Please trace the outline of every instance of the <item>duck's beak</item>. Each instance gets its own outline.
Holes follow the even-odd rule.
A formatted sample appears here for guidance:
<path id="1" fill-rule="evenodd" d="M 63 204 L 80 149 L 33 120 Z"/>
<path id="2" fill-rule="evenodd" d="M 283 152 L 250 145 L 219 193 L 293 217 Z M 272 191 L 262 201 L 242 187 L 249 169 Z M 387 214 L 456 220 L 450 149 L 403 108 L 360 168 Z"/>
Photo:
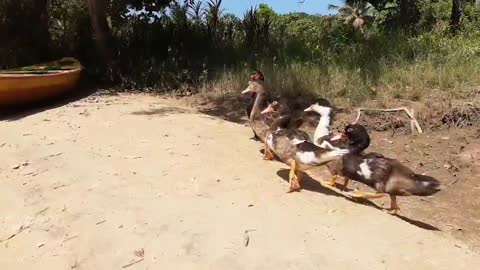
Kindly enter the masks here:
<path id="1" fill-rule="evenodd" d="M 313 111 L 312 107 L 309 107 L 305 109 L 304 112 L 309 112 Z"/>
<path id="2" fill-rule="evenodd" d="M 267 113 L 274 112 L 273 108 L 270 106 L 269 106 L 260 113 L 262 114 L 266 114 Z"/>
<path id="3" fill-rule="evenodd" d="M 252 91 L 250 89 L 248 86 L 246 89 L 241 92 L 241 94 L 246 94 Z"/>
<path id="4" fill-rule="evenodd" d="M 248 80 L 248 85 L 246 89 L 241 92 L 241 94 L 246 94 L 252 92 L 253 92 L 250 86 L 250 84 L 253 82 L 249 81 Z"/>
<path id="5" fill-rule="evenodd" d="M 331 138 L 331 141 L 335 141 L 340 140 L 347 139 L 348 137 L 345 133 L 341 133 Z"/>

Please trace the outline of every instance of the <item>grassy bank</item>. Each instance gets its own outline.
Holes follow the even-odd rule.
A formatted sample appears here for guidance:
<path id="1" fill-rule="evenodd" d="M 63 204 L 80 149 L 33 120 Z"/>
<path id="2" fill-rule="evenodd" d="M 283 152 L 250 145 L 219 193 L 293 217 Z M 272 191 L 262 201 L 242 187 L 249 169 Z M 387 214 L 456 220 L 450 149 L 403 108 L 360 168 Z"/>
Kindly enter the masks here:
<path id="1" fill-rule="evenodd" d="M 480 91 L 480 37 L 474 35 L 470 36 L 445 36 L 430 33 L 413 38 L 407 38 L 403 36 L 375 38 L 373 37 L 360 46 L 357 42 L 347 50 L 334 55 L 325 64 L 319 64 L 314 61 L 285 64 L 275 64 L 271 62 L 259 61 L 258 68 L 265 73 L 267 84 L 270 90 L 282 95 L 293 96 L 297 95 L 318 96 L 336 100 L 346 105 L 358 105 L 373 99 L 387 103 L 393 100 L 404 100 L 424 102 L 442 102 L 453 100 L 475 101 L 479 97 Z M 210 95 L 228 95 L 235 94 L 246 86 L 248 79 L 248 75 L 252 70 L 248 68 L 238 68 L 230 70 L 218 71 L 215 79 L 202 85 L 200 93 Z"/>

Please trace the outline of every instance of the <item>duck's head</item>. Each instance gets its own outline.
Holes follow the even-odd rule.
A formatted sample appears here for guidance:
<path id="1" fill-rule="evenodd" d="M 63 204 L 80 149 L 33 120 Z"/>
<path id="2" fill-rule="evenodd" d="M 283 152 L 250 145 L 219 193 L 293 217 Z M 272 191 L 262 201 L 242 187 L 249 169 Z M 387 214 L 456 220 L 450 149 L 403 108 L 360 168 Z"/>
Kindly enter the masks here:
<path id="1" fill-rule="evenodd" d="M 331 113 L 332 109 L 331 107 L 323 106 L 316 102 L 304 110 L 306 112 L 315 112 L 321 115 L 327 115 Z"/>
<path id="2" fill-rule="evenodd" d="M 349 124 L 345 127 L 344 132 L 336 136 L 331 139 L 332 141 L 339 140 L 348 140 L 349 142 L 351 153 L 359 153 L 369 147 L 370 141 L 370 137 L 367 131 L 364 126 L 354 123 L 356 124 Z"/>
<path id="3" fill-rule="evenodd" d="M 262 114 L 271 113 L 275 113 L 279 111 L 280 105 L 278 101 L 274 101 L 270 103 L 269 103 L 267 107 L 260 113 Z"/>
<path id="4" fill-rule="evenodd" d="M 262 72 L 257 70 L 251 74 L 250 75 L 250 80 L 253 81 L 259 80 L 264 81 L 264 76 Z"/>
<path id="5" fill-rule="evenodd" d="M 242 94 L 247 94 L 258 93 L 264 91 L 264 87 L 263 85 L 264 81 L 264 77 L 263 73 L 259 71 L 256 71 L 250 75 L 250 80 L 249 80 L 247 88 L 243 91 L 242 90 Z"/>

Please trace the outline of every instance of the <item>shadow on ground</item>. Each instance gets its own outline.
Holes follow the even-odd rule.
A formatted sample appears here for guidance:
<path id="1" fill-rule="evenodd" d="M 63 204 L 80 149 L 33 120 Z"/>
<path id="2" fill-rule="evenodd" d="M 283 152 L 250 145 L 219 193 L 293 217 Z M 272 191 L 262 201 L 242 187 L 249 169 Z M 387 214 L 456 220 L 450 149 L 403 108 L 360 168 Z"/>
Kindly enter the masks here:
<path id="1" fill-rule="evenodd" d="M 354 203 L 359 203 L 383 211 L 384 209 L 380 207 L 371 201 L 366 199 L 353 199 L 339 193 L 337 193 L 325 187 L 319 182 L 309 176 L 305 173 L 303 173 L 302 180 L 302 189 L 308 190 L 314 192 L 320 193 L 331 196 L 342 197 Z M 393 215 L 393 216 L 411 224 L 422 229 L 434 231 L 440 231 L 440 229 L 434 226 L 427 223 L 399 215 Z M 280 169 L 277 173 L 282 179 L 288 182 L 289 176 L 289 169 Z"/>
<path id="2" fill-rule="evenodd" d="M 187 113 L 191 112 L 191 111 L 176 107 L 168 106 L 161 106 L 163 107 L 145 110 L 135 111 L 131 113 L 133 115 L 142 116 L 155 116 L 153 115 L 165 116 L 173 114 L 178 114 Z"/>
<path id="3" fill-rule="evenodd" d="M 204 97 L 200 98 L 192 105 L 197 108 L 200 113 L 201 113 L 228 121 L 243 124 L 247 123 L 247 119 L 245 109 L 249 101 L 249 97 L 238 95 L 240 96 Z"/>

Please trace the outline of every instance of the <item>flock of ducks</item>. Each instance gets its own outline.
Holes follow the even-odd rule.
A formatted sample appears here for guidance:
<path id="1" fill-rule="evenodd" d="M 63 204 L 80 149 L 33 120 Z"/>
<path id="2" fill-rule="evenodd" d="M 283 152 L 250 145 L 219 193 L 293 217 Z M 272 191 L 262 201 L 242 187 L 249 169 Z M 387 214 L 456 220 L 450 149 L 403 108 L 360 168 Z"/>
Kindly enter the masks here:
<path id="1" fill-rule="evenodd" d="M 440 182 L 432 177 L 424 175 L 417 174 L 397 160 L 386 157 L 379 153 L 364 153 L 370 144 L 370 136 L 362 125 L 354 123 L 346 126 L 343 133 L 333 136 L 330 131 L 330 126 L 333 109 L 329 106 L 323 106 L 318 103 L 313 104 L 301 112 L 292 111 L 286 102 L 276 101 L 271 101 L 270 96 L 264 85 L 264 76 L 259 70 L 250 75 L 250 80 L 248 86 L 241 94 L 250 95 L 250 101 L 246 109 L 246 113 L 255 138 L 264 144 L 264 152 L 263 159 L 268 160 L 278 160 L 290 166 L 289 181 L 289 192 L 301 191 L 301 180 L 302 172 L 318 166 L 327 166 L 332 176 L 331 181 L 321 181 L 322 185 L 334 189 L 338 177 L 344 178 L 344 183 L 340 192 L 346 191 L 349 180 L 354 180 L 367 185 L 376 190 L 376 193 L 356 192 L 347 192 L 347 195 L 353 198 L 380 198 L 386 194 L 390 195 L 391 203 L 389 213 L 396 214 L 399 209 L 396 198 L 400 196 L 430 196 L 441 190 Z M 317 124 L 312 140 L 305 130 L 311 120 L 311 113 L 317 114 Z"/>

